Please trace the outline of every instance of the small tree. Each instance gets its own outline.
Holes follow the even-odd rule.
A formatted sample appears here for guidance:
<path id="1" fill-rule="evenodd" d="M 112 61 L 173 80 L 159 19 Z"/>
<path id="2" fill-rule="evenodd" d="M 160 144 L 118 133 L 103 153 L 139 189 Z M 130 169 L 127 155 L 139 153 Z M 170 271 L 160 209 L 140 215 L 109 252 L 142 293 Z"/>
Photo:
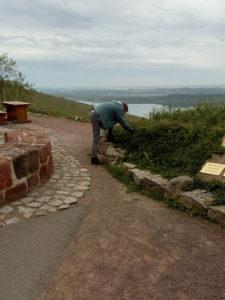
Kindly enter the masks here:
<path id="1" fill-rule="evenodd" d="M 11 58 L 10 59 L 6 53 L 5 53 L 1 55 L 0 56 L 0 99 L 3 103 L 4 100 L 10 100 L 15 99 L 13 100 L 23 101 L 25 97 L 33 92 L 34 92 L 34 85 L 25 80 L 25 76 L 19 71 L 17 69 L 16 61 Z"/>
<path id="2" fill-rule="evenodd" d="M 11 57 L 10 59 L 6 53 L 2 53 L 4 54 L 0 55 L 0 99 L 3 103 L 4 99 L 4 87 L 6 82 L 9 81 L 13 80 L 14 77 L 17 71 L 16 68 L 16 61 L 14 61 Z"/>
<path id="3" fill-rule="evenodd" d="M 34 84 L 30 84 L 29 82 L 25 80 L 25 74 L 24 76 L 21 72 L 17 72 L 16 83 L 17 97 L 18 101 L 23 101 L 27 95 L 30 95 L 33 91 L 34 93 Z"/>

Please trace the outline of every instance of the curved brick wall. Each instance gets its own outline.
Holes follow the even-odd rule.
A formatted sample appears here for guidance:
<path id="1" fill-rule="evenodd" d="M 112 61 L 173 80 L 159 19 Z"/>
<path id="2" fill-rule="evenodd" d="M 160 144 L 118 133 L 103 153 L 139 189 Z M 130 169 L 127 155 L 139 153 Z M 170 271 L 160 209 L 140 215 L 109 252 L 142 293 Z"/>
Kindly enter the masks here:
<path id="1" fill-rule="evenodd" d="M 51 175 L 53 171 L 52 152 L 52 145 L 47 135 L 43 132 L 39 130 L 16 130 L 16 131 L 5 132 L 5 144 L 0 145 L 0 205 L 5 202 L 17 200 L 23 197 L 31 190 L 45 182 Z"/>

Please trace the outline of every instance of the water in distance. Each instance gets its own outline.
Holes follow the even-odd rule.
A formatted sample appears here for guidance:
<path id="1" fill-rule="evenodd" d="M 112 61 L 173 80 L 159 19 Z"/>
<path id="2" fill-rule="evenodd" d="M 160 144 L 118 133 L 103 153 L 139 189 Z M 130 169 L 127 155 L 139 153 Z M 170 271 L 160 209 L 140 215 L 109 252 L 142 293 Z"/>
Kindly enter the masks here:
<path id="1" fill-rule="evenodd" d="M 133 103 L 128 103 L 129 111 L 128 113 L 132 115 L 143 117 L 149 117 L 149 113 L 155 110 L 161 110 L 165 108 L 165 106 L 157 104 L 150 103 L 142 104 L 144 103 L 139 104 Z M 91 105 L 98 105 L 104 102 L 100 101 L 102 102 L 83 101 L 77 101 L 76 99 L 76 102 L 79 102 Z"/>

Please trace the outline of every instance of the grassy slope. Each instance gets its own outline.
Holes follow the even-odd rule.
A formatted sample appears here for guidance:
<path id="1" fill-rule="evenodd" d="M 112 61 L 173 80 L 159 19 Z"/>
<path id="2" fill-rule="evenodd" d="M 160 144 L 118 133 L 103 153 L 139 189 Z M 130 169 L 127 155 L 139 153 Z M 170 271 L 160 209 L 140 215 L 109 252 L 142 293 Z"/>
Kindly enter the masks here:
<path id="1" fill-rule="evenodd" d="M 61 97 L 58 97 L 36 92 L 37 93 L 34 93 L 25 100 L 30 103 L 31 103 L 30 110 L 30 111 L 40 113 L 62 117 L 71 118 L 75 118 L 76 116 L 85 118 L 83 119 L 85 120 L 89 120 L 89 114 L 91 109 L 90 105 L 70 100 L 67 100 Z M 127 115 L 127 118 L 128 122 L 138 119 L 138 117 L 129 115 Z"/>
<path id="2" fill-rule="evenodd" d="M 80 103 L 74 101 L 66 100 L 61 97 L 57 97 L 41 93 L 35 92 L 37 93 L 34 93 L 25 100 L 31 103 L 30 108 L 31 111 L 36 112 L 65 117 L 68 118 L 75 118 L 76 116 L 83 117 L 87 120 L 89 118 L 89 114 L 91 107 L 91 106 L 86 104 Z"/>

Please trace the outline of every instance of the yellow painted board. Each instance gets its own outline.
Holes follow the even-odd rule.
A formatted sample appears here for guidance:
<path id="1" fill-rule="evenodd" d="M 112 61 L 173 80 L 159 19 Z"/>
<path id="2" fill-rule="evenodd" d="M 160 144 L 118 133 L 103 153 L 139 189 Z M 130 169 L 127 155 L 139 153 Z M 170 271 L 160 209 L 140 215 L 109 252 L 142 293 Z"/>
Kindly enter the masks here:
<path id="1" fill-rule="evenodd" d="M 217 163 L 207 162 L 200 171 L 202 173 L 204 173 L 212 175 L 220 175 L 221 173 L 225 168 L 225 164 L 221 164 Z"/>

